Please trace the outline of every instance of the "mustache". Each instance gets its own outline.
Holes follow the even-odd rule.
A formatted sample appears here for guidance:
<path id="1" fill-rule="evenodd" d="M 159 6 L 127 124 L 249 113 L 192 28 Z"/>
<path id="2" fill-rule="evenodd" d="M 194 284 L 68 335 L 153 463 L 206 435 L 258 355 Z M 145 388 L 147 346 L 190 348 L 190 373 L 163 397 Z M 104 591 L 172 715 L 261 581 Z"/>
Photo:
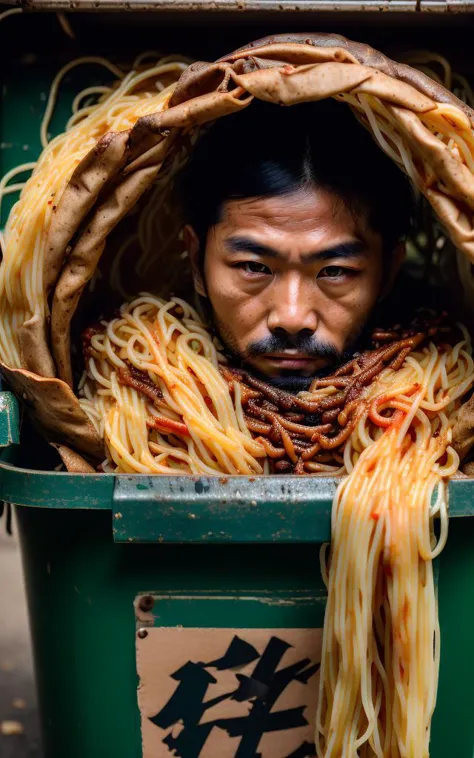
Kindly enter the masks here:
<path id="1" fill-rule="evenodd" d="M 337 363 L 342 361 L 344 357 L 344 353 L 340 351 L 331 343 L 320 340 L 313 335 L 299 332 L 293 335 L 287 333 L 283 334 L 272 334 L 267 337 L 248 345 L 244 355 L 242 356 L 244 360 L 261 355 L 275 353 L 280 353 L 289 350 L 295 350 L 299 353 L 315 358 L 323 358 L 333 363 Z"/>

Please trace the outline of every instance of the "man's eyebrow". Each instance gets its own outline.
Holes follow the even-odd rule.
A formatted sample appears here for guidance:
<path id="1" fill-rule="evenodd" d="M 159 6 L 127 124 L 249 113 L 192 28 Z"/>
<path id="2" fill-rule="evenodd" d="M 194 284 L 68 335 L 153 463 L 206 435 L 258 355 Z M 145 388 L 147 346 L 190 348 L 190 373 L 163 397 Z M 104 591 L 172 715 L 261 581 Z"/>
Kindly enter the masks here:
<path id="1" fill-rule="evenodd" d="M 302 256 L 302 260 L 304 263 L 308 263 L 316 261 L 325 261 L 337 258 L 340 259 L 347 259 L 364 256 L 367 252 L 366 245 L 360 241 L 353 241 L 339 244 L 327 249 L 319 251 Z"/>
<path id="2" fill-rule="evenodd" d="M 250 238 L 242 237 L 232 237 L 226 240 L 226 246 L 230 252 L 239 253 L 252 253 L 258 256 L 276 258 L 282 257 L 281 254 L 272 248 L 264 244 L 256 242 Z"/>
<path id="3" fill-rule="evenodd" d="M 366 245 L 360 241 L 355 240 L 350 242 L 341 243 L 325 250 L 317 251 L 302 256 L 302 263 L 309 263 L 317 261 L 325 261 L 337 258 L 342 259 L 348 259 L 362 256 L 366 254 Z M 284 256 L 273 248 L 246 237 L 232 237 L 226 240 L 226 246 L 230 252 L 237 253 L 251 253 L 257 256 L 275 258 L 283 258 Z"/>

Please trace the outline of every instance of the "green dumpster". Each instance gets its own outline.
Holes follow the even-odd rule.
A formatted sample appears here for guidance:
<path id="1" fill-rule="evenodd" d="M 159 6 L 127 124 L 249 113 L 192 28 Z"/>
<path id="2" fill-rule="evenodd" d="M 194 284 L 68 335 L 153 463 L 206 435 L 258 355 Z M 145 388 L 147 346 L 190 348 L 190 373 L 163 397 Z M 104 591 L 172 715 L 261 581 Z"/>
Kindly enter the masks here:
<path id="1" fill-rule="evenodd" d="M 319 567 L 319 546 L 330 537 L 330 509 L 337 481 L 312 477 L 163 477 L 47 472 L 15 465 L 19 436 L 19 414 L 15 397 L 0 392 L 0 501 L 14 504 L 21 545 L 35 659 L 45 758 L 159 758 L 173 755 L 198 756 L 201 740 L 216 746 L 207 758 L 254 758 L 265 744 L 265 756 L 284 758 L 311 756 L 311 719 L 326 594 Z M 184 13 L 177 21 L 157 14 L 77 13 L 71 17 L 75 40 L 64 37 L 52 14 L 30 14 L 22 31 L 22 50 L 16 34 L 4 34 L 0 55 L 5 56 L 1 131 L 0 175 L 21 162 L 35 160 L 39 152 L 39 127 L 50 82 L 60 66 L 78 54 L 108 50 L 127 57 L 157 45 L 206 60 L 272 31 L 336 30 L 385 48 L 387 40 L 402 39 L 407 50 L 423 44 L 461 57 L 471 42 L 470 19 L 454 13 L 423 15 L 420 11 L 463 10 L 466 4 L 441 0 L 373 0 L 343 4 L 317 0 L 296 5 L 290 0 L 220 3 L 235 14 L 219 18 L 191 14 L 200 3 L 160 0 L 163 11 Z M 432 731 L 431 758 L 474 758 L 474 654 L 471 640 L 474 623 L 474 481 L 460 478 L 450 484 L 450 537 L 436 565 L 442 639 L 440 683 Z M 264 666 L 272 687 L 276 670 L 293 668 L 271 709 L 250 676 L 258 665 Z M 73 74 L 64 83 L 51 131 L 62 131 L 81 78 Z M 32 0 L 27 7 L 63 10 L 66 4 L 49 0 Z M 94 10 L 100 2 L 83 0 L 70 4 L 78 10 Z M 250 717 L 251 702 L 265 701 L 256 724 Z M 130 9 L 130 3 L 114 0 L 106 5 L 114 11 Z M 7 196 L 2 207 L 1 227 L 14 199 Z M 241 14 L 241 8 L 259 12 L 251 21 Z M 140 0 L 139 7 L 151 9 L 156 0 Z M 457 49 L 445 50 L 450 33 Z M 180 737 L 188 752 L 174 748 Z M 96 73 L 87 83 L 102 84 Z M 131 23 L 138 33 L 130 40 Z"/>
<path id="2" fill-rule="evenodd" d="M 237 704 L 224 700 L 231 677 L 264 664 L 274 670 L 288 662 L 297 674 L 272 710 L 260 719 L 260 729 L 278 729 L 278 744 L 290 746 L 282 755 L 313 755 L 305 746 L 310 729 L 296 720 L 303 705 L 308 712 L 318 668 L 317 651 L 325 608 L 325 590 L 319 569 L 318 554 L 321 543 L 329 538 L 331 501 L 338 482 L 310 477 L 218 477 L 214 478 L 83 475 L 25 470 L 3 461 L 0 470 L 0 499 L 15 504 L 25 574 L 46 758 L 134 758 L 169 755 L 177 731 L 170 724 L 183 707 L 181 737 L 195 748 L 204 733 L 218 745 L 248 745 L 255 736 L 248 721 L 250 691 Z M 472 546 L 474 539 L 473 481 L 462 479 L 450 483 L 450 539 L 437 564 L 442 647 L 438 702 L 433 722 L 431 758 L 472 758 L 474 743 L 474 656 L 472 648 L 474 581 Z M 17 441 L 15 400 L 7 392 L 1 396 L 3 445 Z M 201 681 L 220 701 L 202 718 Z M 186 672 L 196 676 L 189 691 Z M 264 732 L 258 739 L 270 740 L 273 734 Z"/>

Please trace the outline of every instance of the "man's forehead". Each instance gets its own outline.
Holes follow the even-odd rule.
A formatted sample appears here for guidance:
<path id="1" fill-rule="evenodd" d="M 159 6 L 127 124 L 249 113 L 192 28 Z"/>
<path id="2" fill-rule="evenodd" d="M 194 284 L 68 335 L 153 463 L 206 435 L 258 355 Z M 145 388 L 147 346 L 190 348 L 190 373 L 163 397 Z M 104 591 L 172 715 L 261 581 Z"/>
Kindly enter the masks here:
<path id="1" fill-rule="evenodd" d="M 247 238 L 284 250 L 294 250 L 298 248 L 301 253 L 309 252 L 332 245 L 357 240 L 369 245 L 378 241 L 378 236 L 370 228 L 364 216 L 354 214 L 339 197 L 325 190 L 310 187 L 285 195 L 232 200 L 225 203 L 222 210 L 221 219 L 216 228 L 219 237 L 229 240 L 234 237 Z"/>
<path id="2" fill-rule="evenodd" d="M 222 230 L 229 234 L 244 227 L 249 229 L 262 230 L 268 227 L 279 231 L 292 232 L 323 233 L 327 231 L 339 229 L 356 234 L 358 230 L 366 225 L 366 219 L 352 212 L 341 198 L 325 189 L 308 187 L 289 194 L 229 200 L 222 207 L 220 225 Z"/>

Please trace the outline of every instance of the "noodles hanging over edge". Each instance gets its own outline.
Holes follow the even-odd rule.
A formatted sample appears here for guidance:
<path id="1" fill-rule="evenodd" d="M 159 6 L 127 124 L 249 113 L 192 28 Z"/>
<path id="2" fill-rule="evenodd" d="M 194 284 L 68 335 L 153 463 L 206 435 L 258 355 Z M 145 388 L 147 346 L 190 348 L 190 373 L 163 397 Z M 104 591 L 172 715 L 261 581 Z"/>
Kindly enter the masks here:
<path id="1" fill-rule="evenodd" d="M 328 598 L 324 631 L 316 737 L 318 758 L 345 755 L 382 758 L 427 757 L 429 753 L 430 724 L 436 701 L 439 660 L 439 630 L 432 562 L 446 544 L 448 526 L 446 481 L 458 470 L 459 458 L 450 446 L 452 430 L 462 396 L 471 388 L 474 381 L 470 342 L 467 337 L 453 346 L 445 344 L 437 348 L 433 343 L 409 355 L 398 372 L 385 372 L 378 381 L 377 410 L 360 419 L 357 438 L 352 437 L 346 446 L 345 459 L 350 474 L 339 486 L 333 506 L 331 544 L 328 567 L 322 554 L 323 572 L 328 578 Z M 434 533 L 434 516 L 440 519 L 439 538 Z"/>

